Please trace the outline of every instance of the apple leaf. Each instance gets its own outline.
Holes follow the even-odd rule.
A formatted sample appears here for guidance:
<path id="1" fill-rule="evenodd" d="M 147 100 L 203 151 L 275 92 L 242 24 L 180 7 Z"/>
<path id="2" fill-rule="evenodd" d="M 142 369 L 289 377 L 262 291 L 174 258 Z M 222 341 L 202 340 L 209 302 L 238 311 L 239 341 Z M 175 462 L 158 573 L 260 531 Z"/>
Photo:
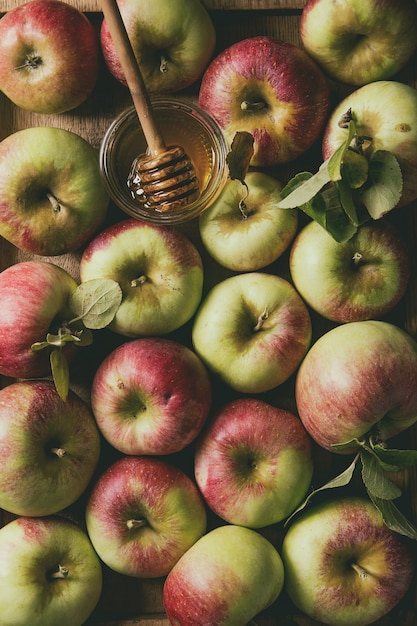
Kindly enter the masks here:
<path id="1" fill-rule="evenodd" d="M 289 209 L 300 208 L 314 198 L 323 188 L 327 184 L 331 181 L 328 166 L 328 160 L 321 164 L 317 172 L 313 175 L 305 172 L 297 174 L 284 188 L 281 193 L 282 198 L 278 204 L 278 208 Z"/>
<path id="2" fill-rule="evenodd" d="M 387 500 L 391 500 L 401 496 L 401 491 L 399 487 L 386 478 L 377 457 L 370 452 L 365 450 L 360 453 L 362 465 L 362 475 L 363 483 L 368 493 L 380 499 Z"/>
<path id="3" fill-rule="evenodd" d="M 60 397 L 65 401 L 67 399 L 69 388 L 69 371 L 68 362 L 63 352 L 60 348 L 54 348 L 50 354 L 50 358 L 51 370 L 55 387 Z"/>
<path id="4" fill-rule="evenodd" d="M 368 495 L 373 503 L 380 512 L 387 527 L 395 532 L 405 536 L 413 540 L 417 540 L 417 529 L 401 512 L 398 508 L 391 500 L 381 499 L 371 493 Z"/>
<path id="5" fill-rule="evenodd" d="M 378 219 L 395 207 L 399 201 L 401 197 L 403 186 L 403 181 L 401 169 L 396 158 L 391 152 L 380 150 L 373 153 L 369 161 L 369 170 L 368 181 L 361 191 L 361 197 L 370 215 L 374 219 Z"/>
<path id="6" fill-rule="evenodd" d="M 355 205 L 353 199 L 352 195 L 351 186 L 343 179 L 342 179 L 334 184 L 337 191 L 340 204 L 344 212 L 353 226 L 358 227 L 359 223 L 358 217 Z"/>
<path id="7" fill-rule="evenodd" d="M 239 180 L 244 183 L 254 152 L 254 137 L 249 132 L 243 131 L 238 131 L 235 135 L 232 142 L 230 150 L 226 158 L 229 169 L 230 178 Z"/>
<path id="8" fill-rule="evenodd" d="M 101 279 L 93 279 L 80 284 L 73 293 L 71 298 L 70 305 L 71 309 L 76 317 L 68 323 L 70 325 L 81 319 L 86 327 L 92 329 L 102 329 L 109 325 L 113 319 L 119 307 L 122 300 L 122 291 L 120 286 L 116 281 L 107 278 Z"/>
<path id="9" fill-rule="evenodd" d="M 391 449 L 379 444 L 373 446 L 372 451 L 378 458 L 379 463 L 384 470 L 388 472 L 399 472 L 407 469 L 417 464 L 417 450 L 405 450 Z"/>

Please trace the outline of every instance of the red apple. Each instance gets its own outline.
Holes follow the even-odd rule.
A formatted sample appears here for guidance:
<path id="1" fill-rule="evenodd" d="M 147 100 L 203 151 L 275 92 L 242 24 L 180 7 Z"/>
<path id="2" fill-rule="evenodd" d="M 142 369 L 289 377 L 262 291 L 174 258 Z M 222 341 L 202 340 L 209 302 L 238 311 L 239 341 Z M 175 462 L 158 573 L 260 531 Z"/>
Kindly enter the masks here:
<path id="1" fill-rule="evenodd" d="M 323 73 L 312 59 L 301 49 L 290 43 L 266 36 L 258 36 L 239 41 L 224 50 L 210 63 L 203 75 L 199 92 L 199 104 L 218 122 L 230 146 L 237 131 L 247 131 L 254 136 L 254 154 L 251 162 L 252 166 L 268 166 L 292 161 L 312 147 L 318 138 L 326 119 L 329 105 L 329 89 Z"/>
<path id="2" fill-rule="evenodd" d="M 146 456 L 139 457 L 129 456 L 117 460 L 102 473 L 93 487 L 86 508 L 86 518 L 87 530 L 93 545 L 101 559 L 112 569 L 124 575 L 148 578 L 165 576 L 178 560 L 206 531 L 206 512 L 203 500 L 195 484 L 180 468 L 165 461 Z"/>
<path id="3" fill-rule="evenodd" d="M 211 385 L 207 370 L 197 355 L 183 344 L 164 338 L 153 337 L 128 341 L 111 352 L 99 366 L 94 377 L 91 392 L 91 404 L 99 429 L 108 442 L 118 450 L 126 454 L 142 454 L 165 455 L 176 453 L 192 442 L 202 429 L 211 407 Z"/>

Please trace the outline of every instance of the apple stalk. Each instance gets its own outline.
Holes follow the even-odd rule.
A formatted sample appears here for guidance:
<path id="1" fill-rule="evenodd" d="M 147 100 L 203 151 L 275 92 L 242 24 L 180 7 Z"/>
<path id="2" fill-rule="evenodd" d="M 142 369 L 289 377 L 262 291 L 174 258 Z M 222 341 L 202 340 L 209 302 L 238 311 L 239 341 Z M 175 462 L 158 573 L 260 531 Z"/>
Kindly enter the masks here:
<path id="1" fill-rule="evenodd" d="M 67 578 L 69 573 L 69 569 L 67 567 L 63 566 L 60 564 L 58 564 L 57 569 L 49 573 L 49 578 L 52 580 L 59 579 L 63 579 Z"/>

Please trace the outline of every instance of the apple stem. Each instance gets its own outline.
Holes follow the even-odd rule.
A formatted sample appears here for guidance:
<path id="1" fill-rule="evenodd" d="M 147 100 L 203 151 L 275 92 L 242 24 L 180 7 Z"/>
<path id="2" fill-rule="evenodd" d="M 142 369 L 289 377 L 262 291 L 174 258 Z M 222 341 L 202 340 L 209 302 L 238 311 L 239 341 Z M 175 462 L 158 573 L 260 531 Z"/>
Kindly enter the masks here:
<path id="1" fill-rule="evenodd" d="M 61 208 L 59 201 L 57 199 L 52 193 L 48 192 L 46 195 L 52 206 L 54 212 L 60 212 Z"/>
<path id="2" fill-rule="evenodd" d="M 351 564 L 352 569 L 358 574 L 359 578 L 364 579 L 368 578 L 369 574 L 369 572 L 363 568 L 363 567 L 358 564 L 354 562 Z"/>
<path id="3" fill-rule="evenodd" d="M 130 287 L 135 287 L 139 286 L 143 284 L 147 281 L 147 276 L 145 275 L 141 275 L 141 276 L 132 280 L 130 284 L 132 286 Z"/>
<path id="4" fill-rule="evenodd" d="M 145 519 L 141 518 L 142 519 L 136 519 L 132 518 L 128 520 L 127 519 L 126 525 L 129 530 L 142 527 L 146 525 L 147 523 Z"/>
<path id="5" fill-rule="evenodd" d="M 359 265 L 362 259 L 362 254 L 358 252 L 355 252 L 352 257 L 352 259 L 354 266 L 355 266 Z"/>
<path id="6" fill-rule="evenodd" d="M 161 55 L 160 63 L 160 67 L 159 68 L 161 73 L 164 73 L 168 71 L 168 63 L 167 58 L 163 55 Z"/>
<path id="7" fill-rule="evenodd" d="M 60 447 L 52 447 L 51 449 L 51 453 L 55 454 L 57 457 L 62 458 L 65 456 L 66 452 L 66 450 Z"/>
<path id="8" fill-rule="evenodd" d="M 257 331 L 261 329 L 265 320 L 268 318 L 269 314 L 266 308 L 264 310 L 259 316 L 257 320 L 257 322 L 254 328 L 254 331 Z"/>
<path id="9" fill-rule="evenodd" d="M 62 579 L 67 577 L 69 573 L 69 571 L 67 567 L 63 566 L 60 564 L 58 564 L 58 568 L 54 571 L 50 572 L 49 577 L 52 579 Z"/>
<path id="10" fill-rule="evenodd" d="M 260 110 L 266 108 L 266 104 L 265 101 L 259 101 L 253 102 L 245 100 L 241 102 L 241 110 L 246 111 L 251 111 Z"/>

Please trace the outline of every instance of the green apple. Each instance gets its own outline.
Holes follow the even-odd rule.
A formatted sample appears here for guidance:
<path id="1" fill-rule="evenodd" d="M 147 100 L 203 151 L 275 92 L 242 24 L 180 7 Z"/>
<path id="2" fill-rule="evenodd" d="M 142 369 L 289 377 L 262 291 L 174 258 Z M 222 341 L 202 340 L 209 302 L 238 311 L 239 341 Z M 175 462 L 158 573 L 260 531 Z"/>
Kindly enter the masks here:
<path id="1" fill-rule="evenodd" d="M 405 65 L 417 48 L 417 8 L 414 0 L 391 1 L 365 0 L 308 0 L 303 8 L 300 25 L 300 33 L 303 45 L 308 54 L 314 59 L 330 77 L 340 82 L 359 86 L 371 82 L 392 77 Z"/>
<path id="2" fill-rule="evenodd" d="M 102 589 L 102 566 L 85 532 L 75 524 L 65 519 L 48 517 L 40 518 L 20 517 L 10 522 L 0 530 L 0 606 L 1 622 L 3 626 L 20 626 L 24 625 L 39 626 L 81 626 L 90 616 L 98 603 Z"/>
<path id="3" fill-rule="evenodd" d="M 147 90 L 152 93 L 170 93 L 184 89 L 196 81 L 204 71 L 213 53 L 216 41 L 216 33 L 210 16 L 201 0 L 151 0 L 119 0 L 118 5 L 136 57 L 140 67 Z M 109 70 L 116 79 L 125 84 L 125 77 L 106 20 L 104 20 L 100 32 L 100 38 L 104 59 Z"/>
<path id="4" fill-rule="evenodd" d="M 281 556 L 273 545 L 257 531 L 234 525 L 226 525 L 215 528 L 199 539 L 181 558 L 168 575 L 165 581 L 163 592 L 164 605 L 170 623 L 185 626 L 195 626 L 199 624 L 222 626 L 242 626 L 247 624 L 259 613 L 271 605 L 280 595 L 284 582 L 284 570 Z"/>
<path id="5" fill-rule="evenodd" d="M 407 287 L 410 273 L 410 254 L 403 236 L 390 222 L 373 220 L 360 227 L 352 238 L 344 242 L 338 242 L 317 222 L 310 222 L 298 233 L 292 245 L 290 253 L 290 270 L 293 283 L 300 294 L 310 307 L 325 318 L 339 322 L 350 322 L 385 316 L 401 299 Z"/>
<path id="6" fill-rule="evenodd" d="M 285 571 L 285 588 L 296 607 L 309 617 L 320 623 L 335 626 L 365 626 L 383 617 L 401 600 L 410 586 L 414 571 L 414 561 L 410 547 L 401 536 L 389 529 L 385 524 L 380 513 L 368 499 L 345 497 L 320 503 L 300 514 L 292 523 L 285 535 L 282 546 L 282 555 Z"/>
<path id="7" fill-rule="evenodd" d="M 262 172 L 251 171 L 244 177 L 247 188 L 237 179 L 229 180 L 219 198 L 207 209 L 199 217 L 199 229 L 202 241 L 209 254 L 222 266 L 237 272 L 260 270 L 279 258 L 288 247 L 295 235 L 298 221 L 296 211 L 280 209 L 276 206 L 281 199 L 280 194 L 282 186 L 278 180 Z"/>
<path id="8" fill-rule="evenodd" d="M 204 298 L 194 318 L 192 330 L 192 341 L 196 352 L 211 371 L 234 390 L 245 393 L 259 393 L 270 390 L 286 381 L 295 371 L 308 349 L 312 333 L 311 320 L 306 306 L 294 287 L 282 277 L 262 272 L 250 272 L 231 276 L 216 284 Z"/>
<path id="9" fill-rule="evenodd" d="M 32 254 L 47 256 L 61 255 L 78 249 L 88 241 L 103 223 L 106 216 L 109 199 L 100 174 L 98 153 L 87 141 L 74 132 L 58 128 L 39 126 L 17 131 L 4 139 L 0 144 L 0 235 L 22 250 Z"/>
<path id="10" fill-rule="evenodd" d="M 178 230 L 163 226 L 127 219 L 112 225 L 94 237 L 84 251 L 80 263 L 80 277 L 82 282 L 98 278 L 109 278 L 119 283 L 123 293 L 123 299 L 114 318 L 108 327 L 113 331 L 124 336 L 133 337 L 167 334 L 179 328 L 189 321 L 194 314 L 201 300 L 203 287 L 203 267 L 201 257 L 197 249 L 188 237 Z"/>

